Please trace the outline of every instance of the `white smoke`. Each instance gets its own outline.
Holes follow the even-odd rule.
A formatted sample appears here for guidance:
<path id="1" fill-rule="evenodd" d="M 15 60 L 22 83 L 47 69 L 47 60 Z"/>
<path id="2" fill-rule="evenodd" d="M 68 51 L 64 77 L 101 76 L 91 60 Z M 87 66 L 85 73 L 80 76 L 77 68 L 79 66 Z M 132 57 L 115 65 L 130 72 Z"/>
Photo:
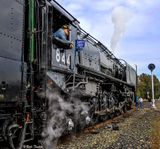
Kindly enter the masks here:
<path id="1" fill-rule="evenodd" d="M 42 136 L 44 139 L 44 143 L 45 149 L 54 149 L 57 143 L 58 139 L 61 135 L 63 132 L 65 128 L 64 123 L 65 125 L 67 120 L 66 113 L 67 111 L 72 109 L 70 105 L 64 102 L 62 98 L 55 92 L 54 94 L 49 90 L 48 89 L 46 94 L 48 99 L 48 103 L 49 107 L 47 115 L 48 119 L 46 128 L 43 131 Z"/>
<path id="2" fill-rule="evenodd" d="M 51 88 L 47 90 L 46 95 L 48 99 L 49 108 L 48 111 L 47 115 L 48 119 L 46 128 L 44 129 L 42 133 L 42 137 L 44 138 L 44 148 L 47 149 L 56 149 L 57 142 L 59 138 L 66 130 L 71 131 L 75 125 L 76 128 L 78 123 L 79 125 L 80 119 L 82 116 L 86 118 L 87 116 L 88 118 L 88 107 L 82 102 L 79 99 L 72 96 L 68 99 L 64 99 L 60 94 L 55 88 Z"/>
<path id="3" fill-rule="evenodd" d="M 132 16 L 128 9 L 124 7 L 120 6 L 119 6 L 115 8 L 114 8 L 112 12 L 112 21 L 114 25 L 114 30 L 111 40 L 111 46 L 112 52 L 114 52 L 119 41 L 122 37 L 126 29 L 127 24 L 131 18 Z"/>

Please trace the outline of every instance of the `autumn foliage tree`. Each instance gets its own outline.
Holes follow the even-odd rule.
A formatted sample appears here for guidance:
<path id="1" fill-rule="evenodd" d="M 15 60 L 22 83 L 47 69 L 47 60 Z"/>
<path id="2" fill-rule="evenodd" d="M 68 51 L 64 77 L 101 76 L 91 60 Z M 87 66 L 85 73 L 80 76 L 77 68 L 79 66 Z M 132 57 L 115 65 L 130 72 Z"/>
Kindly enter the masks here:
<path id="1" fill-rule="evenodd" d="M 145 99 L 151 99 L 152 97 L 152 92 L 151 79 L 151 75 L 145 74 L 144 73 L 139 76 L 138 77 L 138 83 L 137 90 L 137 94 L 140 98 L 140 96 Z M 157 77 L 155 75 L 153 76 L 154 82 L 154 89 L 155 99 L 158 99 L 160 96 L 160 83 Z"/>

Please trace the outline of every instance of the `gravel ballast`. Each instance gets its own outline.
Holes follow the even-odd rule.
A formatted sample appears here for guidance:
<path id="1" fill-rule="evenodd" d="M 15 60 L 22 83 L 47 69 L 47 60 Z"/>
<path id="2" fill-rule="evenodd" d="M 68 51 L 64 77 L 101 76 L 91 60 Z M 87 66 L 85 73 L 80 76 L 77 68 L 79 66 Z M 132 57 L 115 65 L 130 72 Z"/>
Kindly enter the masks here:
<path id="1" fill-rule="evenodd" d="M 145 102 L 145 105 L 143 109 L 141 109 L 135 110 L 126 116 L 122 116 L 118 121 L 117 125 L 118 129 L 113 130 L 109 125 L 104 126 L 104 127 L 99 129 L 97 133 L 83 133 L 78 136 L 70 136 L 66 141 L 62 143 L 57 146 L 57 149 L 152 149 L 150 148 L 156 149 L 160 148 L 160 102 L 157 102 L 157 109 L 153 109 L 148 106 L 151 105 L 147 102 Z"/>

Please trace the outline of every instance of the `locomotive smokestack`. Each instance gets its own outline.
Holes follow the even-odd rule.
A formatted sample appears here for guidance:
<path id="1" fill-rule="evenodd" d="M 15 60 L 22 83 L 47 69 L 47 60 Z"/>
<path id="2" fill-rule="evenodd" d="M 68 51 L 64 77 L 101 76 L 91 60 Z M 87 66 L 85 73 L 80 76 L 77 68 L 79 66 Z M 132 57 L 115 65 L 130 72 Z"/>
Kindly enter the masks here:
<path id="1" fill-rule="evenodd" d="M 127 9 L 127 8 L 120 6 L 115 8 L 114 8 L 112 12 L 112 21 L 114 25 L 114 30 L 111 40 L 111 46 L 112 52 L 114 52 L 117 45 L 119 41 L 122 37 L 126 29 L 126 26 L 129 21 L 131 17 L 131 15 Z"/>

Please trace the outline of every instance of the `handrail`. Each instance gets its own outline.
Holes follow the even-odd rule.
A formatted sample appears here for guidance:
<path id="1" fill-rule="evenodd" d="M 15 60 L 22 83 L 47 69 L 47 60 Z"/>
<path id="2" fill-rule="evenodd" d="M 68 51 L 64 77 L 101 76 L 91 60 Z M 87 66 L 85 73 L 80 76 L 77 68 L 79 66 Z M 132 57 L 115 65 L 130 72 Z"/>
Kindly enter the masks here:
<path id="1" fill-rule="evenodd" d="M 85 35 L 81 38 L 83 38 L 83 37 L 87 39 L 87 41 L 94 45 L 95 46 L 99 47 L 100 50 L 106 54 L 106 56 L 112 59 L 117 63 L 123 67 L 125 66 L 119 61 L 123 59 L 120 59 L 116 58 L 112 52 L 103 44 L 98 40 L 85 31 L 81 28 L 79 28 L 80 33 Z M 127 64 L 127 62 L 124 63 Z"/>

